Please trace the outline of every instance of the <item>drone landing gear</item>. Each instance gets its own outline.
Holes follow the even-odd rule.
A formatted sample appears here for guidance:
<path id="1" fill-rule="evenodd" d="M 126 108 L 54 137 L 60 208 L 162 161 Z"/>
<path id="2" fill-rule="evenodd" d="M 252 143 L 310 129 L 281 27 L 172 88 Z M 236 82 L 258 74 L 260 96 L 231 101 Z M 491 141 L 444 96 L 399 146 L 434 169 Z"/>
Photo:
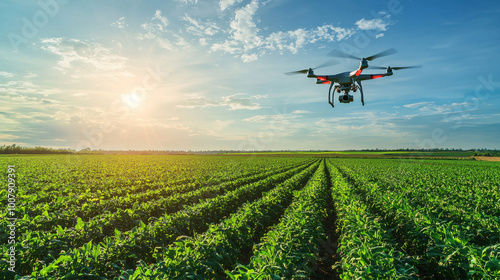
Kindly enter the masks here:
<path id="1" fill-rule="evenodd" d="M 361 83 L 361 81 L 357 80 L 359 81 L 355 81 L 358 83 L 360 91 L 361 97 L 362 106 L 364 106 L 364 100 L 363 91 Z"/>
<path id="2" fill-rule="evenodd" d="M 331 108 L 334 108 L 332 92 L 331 91 L 334 84 L 333 82 L 332 82 L 329 89 L 328 103 L 333 107 Z"/>

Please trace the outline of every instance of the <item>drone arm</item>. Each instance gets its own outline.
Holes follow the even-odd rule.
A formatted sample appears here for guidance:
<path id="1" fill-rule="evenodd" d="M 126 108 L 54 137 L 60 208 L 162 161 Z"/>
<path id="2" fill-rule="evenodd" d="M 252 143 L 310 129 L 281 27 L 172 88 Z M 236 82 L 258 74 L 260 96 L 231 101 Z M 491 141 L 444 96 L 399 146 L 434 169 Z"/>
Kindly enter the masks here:
<path id="1" fill-rule="evenodd" d="M 357 80 L 357 82 L 359 86 L 361 96 L 361 100 L 363 107 L 364 105 L 364 100 L 363 91 L 362 87 L 361 82 L 360 80 Z"/>
<path id="2" fill-rule="evenodd" d="M 332 97 L 334 96 L 331 96 L 331 91 L 334 84 L 333 82 L 332 82 L 329 88 L 329 92 L 328 101 L 329 103 L 332 107 L 333 109 L 334 105 L 333 103 L 333 99 Z"/>
<path id="3" fill-rule="evenodd" d="M 358 76 L 356 80 L 358 81 L 374 79 L 382 78 L 383 77 L 388 76 L 387 73 L 382 73 L 384 74 L 362 74 Z"/>

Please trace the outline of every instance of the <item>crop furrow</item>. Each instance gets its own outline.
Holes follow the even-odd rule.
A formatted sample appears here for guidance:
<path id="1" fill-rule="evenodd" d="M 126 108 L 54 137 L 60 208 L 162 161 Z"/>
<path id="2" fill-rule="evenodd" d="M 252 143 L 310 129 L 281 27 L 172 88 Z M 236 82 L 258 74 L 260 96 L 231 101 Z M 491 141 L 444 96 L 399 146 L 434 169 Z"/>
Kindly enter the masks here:
<path id="1" fill-rule="evenodd" d="M 106 191 L 94 191 L 89 189 L 82 193 L 75 193 L 73 197 L 65 197 L 61 192 L 60 188 L 51 191 L 43 190 L 45 194 L 46 198 L 42 200 L 36 199 L 30 202 L 42 207 L 36 207 L 28 208 L 20 214 L 41 219 L 25 226 L 29 228 L 34 225 L 41 229 L 48 229 L 53 226 L 50 218 L 45 220 L 42 216 L 43 212 L 53 213 L 56 218 L 68 226 L 72 223 L 76 223 L 76 216 L 86 220 L 98 214 L 106 211 L 113 212 L 119 209 L 125 209 L 130 208 L 137 202 L 146 202 L 175 194 L 185 193 L 203 187 L 207 187 L 239 179 L 242 177 L 250 177 L 261 174 L 264 170 L 269 171 L 282 171 L 299 166 L 304 163 L 299 163 L 294 165 L 281 167 L 273 170 L 269 167 L 257 169 L 252 172 L 242 170 L 243 172 L 234 171 L 231 173 L 223 173 L 218 176 L 205 172 L 189 178 L 190 179 L 171 180 L 167 179 L 157 180 L 152 180 L 148 178 L 140 180 L 130 180 L 116 183 L 110 182 L 106 182 Z M 65 183 L 73 188 L 80 187 L 74 183 Z M 47 202 L 59 201 L 64 199 L 64 203 L 56 203 L 44 204 Z M 108 176 L 108 180 L 113 180 L 118 174 Z M 77 184 L 84 186 L 85 182 L 81 182 Z M 120 190 L 119 194 L 113 190 Z"/>
<path id="2" fill-rule="evenodd" d="M 80 273 L 86 273 L 91 271 L 99 272 L 103 275 L 115 275 L 122 269 L 136 268 L 137 260 L 141 259 L 147 263 L 154 261 L 155 248 L 162 248 L 174 242 L 177 237 L 207 230 L 210 224 L 218 222 L 241 206 L 244 202 L 256 199 L 264 192 L 284 181 L 298 171 L 306 167 L 302 167 L 269 177 L 265 180 L 246 185 L 220 196 L 205 200 L 172 215 L 165 215 L 155 222 L 148 225 L 142 224 L 130 231 L 124 232 L 115 231 L 115 236 L 107 237 L 100 244 L 92 244 L 91 242 L 79 249 L 69 249 L 58 257 L 54 255 L 49 265 L 44 267 L 43 274 L 56 273 L 56 275 L 65 275 L 69 272 Z M 86 256 L 98 250 L 94 248 L 98 248 L 106 254 L 96 254 L 93 259 Z M 59 270 L 54 267 L 58 260 L 65 264 L 65 269 Z M 34 260 L 38 258 L 28 258 Z"/>
<path id="3" fill-rule="evenodd" d="M 293 198 L 294 191 L 303 187 L 317 168 L 317 163 L 295 175 L 291 178 L 265 194 L 262 198 L 243 206 L 235 213 L 218 225 L 213 225 L 203 234 L 185 238 L 175 243 L 160 254 L 158 263 L 150 266 L 139 267 L 135 270 L 123 272 L 123 276 L 148 277 L 170 279 L 198 278 L 202 277 L 211 279 L 220 278 L 225 278 L 224 270 L 232 269 L 237 261 L 248 258 L 245 256 L 251 251 L 253 244 L 257 242 L 265 232 L 268 226 L 272 225 L 282 214 Z"/>
<path id="4" fill-rule="evenodd" d="M 336 265 L 341 271 L 341 279 L 372 279 L 376 278 L 391 279 L 418 279 L 417 275 L 416 262 L 398 248 L 396 240 L 390 233 L 391 224 L 383 217 L 373 212 L 360 195 L 356 193 L 353 182 L 349 180 L 341 170 L 329 163 L 328 167 L 332 175 L 333 190 L 332 195 L 339 214 L 338 222 L 341 230 L 339 241 L 341 259 Z"/>
<path id="5" fill-rule="evenodd" d="M 285 167 L 237 179 L 230 181 L 226 181 L 218 185 L 207 184 L 206 186 L 199 188 L 200 184 L 194 184 L 186 186 L 175 187 L 168 190 L 167 196 L 163 197 L 158 194 L 152 201 L 144 200 L 144 197 L 127 197 L 127 199 L 114 199 L 113 207 L 109 203 L 99 204 L 90 204 L 85 203 L 81 208 L 68 210 L 61 212 L 58 211 L 49 213 L 47 216 L 39 215 L 33 218 L 21 221 L 21 226 L 27 230 L 35 231 L 43 231 L 46 233 L 55 233 L 61 227 L 66 228 L 70 231 L 75 227 L 79 219 L 87 222 L 84 231 L 88 237 L 83 242 L 89 242 L 91 237 L 98 239 L 92 241 L 101 241 L 104 236 L 115 228 L 121 231 L 128 230 L 142 222 L 147 223 L 149 219 L 160 217 L 166 213 L 170 213 L 181 210 L 184 206 L 198 202 L 199 199 L 204 199 L 217 196 L 227 191 L 232 190 L 238 186 L 255 182 L 277 173 L 285 172 L 295 167 Z M 152 198 L 152 194 L 147 196 Z"/>
<path id="6" fill-rule="evenodd" d="M 355 191 L 378 213 L 391 221 L 391 227 L 395 228 L 395 236 L 402 243 L 401 247 L 413 255 L 412 257 L 418 261 L 417 266 L 422 277 L 436 277 L 440 279 L 463 278 L 468 275 L 476 277 L 480 275 L 490 277 L 496 274 L 484 269 L 497 261 L 498 244 L 484 248 L 480 248 L 469 242 L 471 236 L 457 227 L 439 219 L 431 213 L 426 208 L 414 206 L 406 196 L 404 192 L 397 193 L 384 190 L 375 183 L 370 183 L 359 174 L 350 173 L 346 167 L 341 167 L 346 176 L 355 182 Z M 481 271 L 473 267 L 480 267 Z"/>
<path id="7" fill-rule="evenodd" d="M 297 196 L 296 200 L 288 207 L 279 223 L 261 239 L 262 243 L 255 246 L 253 256 L 248 265 L 239 265 L 231 272 L 227 272 L 230 279 L 307 279 L 314 275 L 314 266 L 317 262 L 321 244 L 326 238 L 322 223 L 328 198 L 329 191 L 325 171 L 325 164 L 323 159 L 321 166 L 307 185 Z"/>

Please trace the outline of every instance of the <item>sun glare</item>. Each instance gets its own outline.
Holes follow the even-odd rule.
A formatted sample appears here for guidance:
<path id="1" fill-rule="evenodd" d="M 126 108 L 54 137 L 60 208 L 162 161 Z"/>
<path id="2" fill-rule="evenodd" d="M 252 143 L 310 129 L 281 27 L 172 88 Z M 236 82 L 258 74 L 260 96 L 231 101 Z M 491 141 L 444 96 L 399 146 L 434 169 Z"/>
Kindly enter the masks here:
<path id="1" fill-rule="evenodd" d="M 135 94 L 132 93 L 122 94 L 122 102 L 126 105 L 131 109 L 135 109 L 139 108 L 143 101 L 143 98 L 141 98 Z"/>

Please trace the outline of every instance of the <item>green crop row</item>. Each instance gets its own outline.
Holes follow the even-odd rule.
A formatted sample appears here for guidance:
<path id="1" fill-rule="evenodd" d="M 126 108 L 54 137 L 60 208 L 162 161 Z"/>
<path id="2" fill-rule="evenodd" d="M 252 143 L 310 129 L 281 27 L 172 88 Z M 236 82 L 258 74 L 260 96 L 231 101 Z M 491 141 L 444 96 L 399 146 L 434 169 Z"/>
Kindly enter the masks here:
<path id="1" fill-rule="evenodd" d="M 90 241 L 97 242 L 112 233 L 115 228 L 121 231 L 129 230 L 141 222 L 147 223 L 149 219 L 153 219 L 163 215 L 181 210 L 184 206 L 198 202 L 199 200 L 217 196 L 227 191 L 233 190 L 239 186 L 255 182 L 277 173 L 289 170 L 294 166 L 282 168 L 266 169 L 257 174 L 227 181 L 216 185 L 196 183 L 189 186 L 183 185 L 167 189 L 168 194 L 160 195 L 153 191 L 149 200 L 144 200 L 144 196 L 140 197 L 122 197 L 114 199 L 112 205 L 108 203 L 84 203 L 81 207 L 68 209 L 63 212 L 56 211 L 33 217 L 27 216 L 18 223 L 25 229 L 31 231 L 43 231 L 45 236 L 56 232 L 57 234 L 49 239 L 64 239 L 64 236 L 72 236 L 72 246 L 79 246 Z M 74 231 L 79 219 L 86 222 L 83 229 L 84 236 L 75 235 Z M 60 235 L 61 228 L 67 228 L 64 233 Z M 113 205 L 120 205 L 114 208 Z"/>
<path id="2" fill-rule="evenodd" d="M 23 201 L 18 210 L 21 216 L 26 214 L 33 218 L 46 212 L 64 215 L 67 208 L 76 208 L 76 214 L 82 218 L 107 210 L 113 211 L 113 208 L 119 208 L 125 198 L 131 202 L 124 204 L 128 206 L 136 201 L 142 201 L 180 191 L 178 187 L 168 192 L 169 188 L 179 186 L 195 189 L 203 185 L 212 185 L 240 178 L 258 174 L 277 166 L 284 167 L 304 163 L 304 159 L 289 161 L 286 165 L 275 159 L 270 159 L 250 161 L 239 157 L 234 157 L 230 159 L 205 157 L 148 157 L 144 158 L 126 157 L 111 158 L 103 156 L 67 156 L 71 158 L 53 156 L 49 157 L 34 157 L 24 158 L 27 162 L 22 162 L 18 164 L 19 183 L 28 187 L 22 189 Z"/>
<path id="3" fill-rule="evenodd" d="M 319 164 L 314 164 L 284 182 L 267 193 L 260 199 L 243 206 L 235 213 L 218 225 L 212 225 L 207 232 L 191 237 L 185 237 L 160 253 L 159 263 L 149 266 L 140 267 L 135 270 L 124 272 L 122 277 L 129 279 L 194 279 L 199 278 L 212 279 L 224 276 L 224 270 L 232 269 L 238 260 L 245 257 L 245 253 L 251 251 L 253 245 L 273 222 L 282 215 L 283 211 L 294 197 L 294 191 L 303 187 Z"/>
<path id="4" fill-rule="evenodd" d="M 359 167 L 355 172 L 348 167 L 340 167 L 355 184 L 356 192 L 384 218 L 391 221 L 391 226 L 394 230 L 394 236 L 399 239 L 402 249 L 412 254 L 420 273 L 426 275 L 431 274 L 446 278 L 463 278 L 467 277 L 480 279 L 489 278 L 498 278 L 500 269 L 499 257 L 500 253 L 500 247 L 498 243 L 480 247 L 471 242 L 477 231 L 468 229 L 441 216 L 442 212 L 438 211 L 433 207 L 422 204 L 422 200 L 412 193 L 415 187 L 411 185 L 404 185 L 394 188 L 380 183 L 385 181 L 374 177 L 374 172 L 368 172 Z M 425 184 L 433 184 L 432 180 L 427 180 Z"/>
<path id="5" fill-rule="evenodd" d="M 115 230 L 115 236 L 105 237 L 103 242 L 96 244 L 91 242 L 80 248 L 69 248 L 65 251 L 61 251 L 59 256 L 48 254 L 41 255 L 39 250 L 35 251 L 36 256 L 30 256 L 26 259 L 33 261 L 32 265 L 36 266 L 38 258 L 44 258 L 46 265 L 35 269 L 34 274 L 42 276 L 75 276 L 91 274 L 102 275 L 108 278 L 115 275 L 123 269 L 135 268 L 137 260 L 142 260 L 148 263 L 154 261 L 154 255 L 156 251 L 174 242 L 178 236 L 191 235 L 196 232 L 201 232 L 207 229 L 210 223 L 215 223 L 236 210 L 246 201 L 256 199 L 264 192 L 287 179 L 295 173 L 305 168 L 305 165 L 288 171 L 271 176 L 263 180 L 243 186 L 222 195 L 208 199 L 171 215 L 168 214 L 147 225 L 143 223 L 127 232 L 121 232 Z M 97 247 L 106 254 L 93 255 Z"/>
<path id="6" fill-rule="evenodd" d="M 321 166 L 316 172 L 305 188 L 297 194 L 297 198 L 287 209 L 284 215 L 278 224 L 262 238 L 262 242 L 254 247 L 254 253 L 248 265 L 240 265 L 227 275 L 232 279 L 307 279 L 313 275 L 321 245 L 327 240 L 322 223 L 324 217 L 327 213 L 327 201 L 329 197 L 329 188 L 324 161 Z"/>
<path id="7" fill-rule="evenodd" d="M 17 279 L 303 279 L 326 276 L 335 279 L 433 279 L 500 279 L 500 169 L 498 163 L 473 161 L 336 158 L 261 156 L 52 156 L 0 156 L 0 164 L 16 166 L 16 242 L 14 246 Z M 5 246 L 1 248 L 0 279 L 13 279 L 15 274 L 7 271 L 10 248 Z M 0 240 L 6 243 L 10 234 L 6 208 L 0 211 Z M 7 185 L 6 171 L 0 171 L 0 185 Z M 0 199 L 7 200 L 7 188 L 0 188 Z M 327 272 L 324 268 L 336 262 L 334 269 Z"/>
<path id="8" fill-rule="evenodd" d="M 385 219 L 371 212 L 369 207 L 354 193 L 351 185 L 346 181 L 338 170 L 329 162 L 327 163 L 332 179 L 332 195 L 337 213 L 339 227 L 341 231 L 341 235 L 338 240 L 339 246 L 338 250 L 343 259 L 336 265 L 342 271 L 340 279 L 417 279 L 417 271 L 412 260 L 397 248 L 396 241 L 387 234 L 390 228 Z"/>

